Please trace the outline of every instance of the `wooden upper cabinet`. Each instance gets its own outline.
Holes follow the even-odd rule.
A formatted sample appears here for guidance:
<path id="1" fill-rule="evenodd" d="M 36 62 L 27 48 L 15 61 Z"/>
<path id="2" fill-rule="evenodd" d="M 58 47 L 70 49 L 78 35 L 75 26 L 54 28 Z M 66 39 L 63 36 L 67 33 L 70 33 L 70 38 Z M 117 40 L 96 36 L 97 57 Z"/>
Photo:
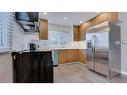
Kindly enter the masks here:
<path id="1" fill-rule="evenodd" d="M 39 39 L 42 40 L 48 40 L 48 20 L 42 19 L 40 19 L 39 24 L 40 31 L 39 32 Z"/>
<path id="2" fill-rule="evenodd" d="M 85 40 L 85 34 L 87 33 L 85 33 L 87 29 L 88 28 L 102 23 L 106 21 L 109 21 L 114 23 L 118 21 L 118 13 L 116 12 L 104 12 L 106 13 L 102 13 L 93 18 L 79 26 L 75 26 L 73 27 L 74 37 L 74 41 L 80 41 Z"/>
<path id="3" fill-rule="evenodd" d="M 83 31 L 87 30 L 87 28 L 100 24 L 106 21 L 111 21 L 109 22 L 116 23 L 118 20 L 118 12 L 104 12 L 106 13 L 102 13 L 93 18 L 81 25 L 78 27 L 83 28 L 79 30 Z M 84 25 L 83 27 L 81 26 Z M 84 29 L 86 30 L 83 30 Z"/>
<path id="4" fill-rule="evenodd" d="M 97 21 L 96 17 L 94 18 L 93 18 L 86 23 L 91 23 L 89 25 L 85 25 L 86 27 L 86 29 L 95 25 L 96 25 Z"/>
<path id="5" fill-rule="evenodd" d="M 73 26 L 73 40 L 76 41 L 80 41 L 85 40 L 85 28 L 83 24 L 79 26 Z"/>
<path id="6" fill-rule="evenodd" d="M 79 27 L 77 26 L 73 26 L 73 41 L 79 41 Z"/>
<path id="7" fill-rule="evenodd" d="M 106 21 L 112 22 L 113 23 L 118 21 L 118 13 L 116 12 L 105 12 L 107 13 L 103 13 L 95 17 L 94 19 L 96 23 L 95 25 L 102 23 Z"/>
<path id="8" fill-rule="evenodd" d="M 117 22 L 118 20 L 118 13 L 116 12 L 112 12 L 111 18 L 112 16 L 112 22 Z"/>
<path id="9" fill-rule="evenodd" d="M 79 26 L 79 41 L 85 40 L 85 25 L 83 24 Z"/>
<path id="10" fill-rule="evenodd" d="M 97 23 L 98 21 L 97 25 L 98 24 L 102 23 L 106 21 L 111 21 L 110 16 L 111 15 L 107 13 L 103 13 L 97 17 Z"/>

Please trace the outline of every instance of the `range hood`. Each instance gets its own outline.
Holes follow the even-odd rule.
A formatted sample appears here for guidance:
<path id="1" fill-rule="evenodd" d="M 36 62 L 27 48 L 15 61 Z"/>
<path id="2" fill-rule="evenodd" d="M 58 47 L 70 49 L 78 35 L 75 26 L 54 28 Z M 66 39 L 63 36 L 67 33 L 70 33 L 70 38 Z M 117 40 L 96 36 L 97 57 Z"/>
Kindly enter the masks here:
<path id="1" fill-rule="evenodd" d="M 15 20 L 19 25 L 25 32 L 38 32 L 39 30 L 38 25 L 39 27 L 38 23 L 38 20 L 39 16 L 38 12 L 15 12 Z"/>

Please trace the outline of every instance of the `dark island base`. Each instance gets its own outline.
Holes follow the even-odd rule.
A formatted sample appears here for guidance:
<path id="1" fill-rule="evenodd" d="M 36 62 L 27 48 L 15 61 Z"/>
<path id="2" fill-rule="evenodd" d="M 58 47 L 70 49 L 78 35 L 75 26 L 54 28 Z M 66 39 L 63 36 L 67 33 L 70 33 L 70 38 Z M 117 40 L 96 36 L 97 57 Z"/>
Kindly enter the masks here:
<path id="1" fill-rule="evenodd" d="M 12 53 L 13 63 L 13 77 L 14 83 L 53 83 L 53 69 L 52 52 L 50 51 L 39 51 L 35 52 L 14 52 Z"/>

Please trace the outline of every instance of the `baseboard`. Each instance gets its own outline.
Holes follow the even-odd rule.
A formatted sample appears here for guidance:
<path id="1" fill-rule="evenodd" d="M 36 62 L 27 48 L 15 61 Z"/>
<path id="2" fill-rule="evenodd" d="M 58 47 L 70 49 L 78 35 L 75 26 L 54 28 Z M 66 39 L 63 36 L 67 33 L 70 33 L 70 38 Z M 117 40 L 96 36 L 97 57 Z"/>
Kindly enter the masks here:
<path id="1" fill-rule="evenodd" d="M 121 74 L 127 76 L 127 72 L 125 72 L 121 71 Z"/>

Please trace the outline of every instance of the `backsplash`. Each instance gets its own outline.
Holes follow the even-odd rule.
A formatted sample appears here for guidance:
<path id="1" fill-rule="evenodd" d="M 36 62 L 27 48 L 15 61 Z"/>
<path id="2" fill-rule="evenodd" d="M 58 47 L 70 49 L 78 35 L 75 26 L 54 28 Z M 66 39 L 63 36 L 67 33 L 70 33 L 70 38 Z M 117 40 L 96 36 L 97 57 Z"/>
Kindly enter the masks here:
<path id="1" fill-rule="evenodd" d="M 37 40 L 33 40 L 32 42 L 39 45 L 39 49 L 86 49 L 86 45 L 85 40 L 83 41 L 73 41 L 67 44 L 59 45 L 57 45 L 47 40 L 39 40 L 41 41 Z"/>

